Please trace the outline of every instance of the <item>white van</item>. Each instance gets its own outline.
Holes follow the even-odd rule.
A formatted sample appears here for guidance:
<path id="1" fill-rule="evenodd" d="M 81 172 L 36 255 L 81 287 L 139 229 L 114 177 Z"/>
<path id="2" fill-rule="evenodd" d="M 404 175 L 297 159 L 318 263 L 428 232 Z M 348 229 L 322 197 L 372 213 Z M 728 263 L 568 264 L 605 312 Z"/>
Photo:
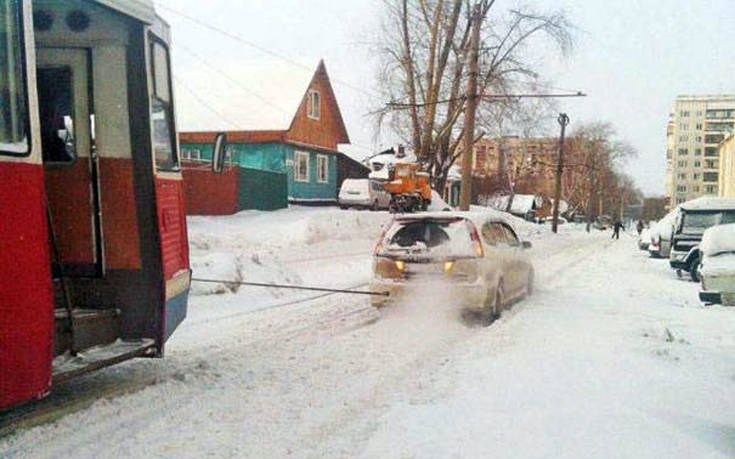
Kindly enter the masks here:
<path id="1" fill-rule="evenodd" d="M 378 181 L 367 179 L 345 179 L 340 190 L 338 199 L 339 205 L 342 209 L 346 209 L 350 207 L 364 208 L 368 208 L 372 210 L 387 209 L 390 204 L 391 196 L 384 188 L 382 183 Z"/>

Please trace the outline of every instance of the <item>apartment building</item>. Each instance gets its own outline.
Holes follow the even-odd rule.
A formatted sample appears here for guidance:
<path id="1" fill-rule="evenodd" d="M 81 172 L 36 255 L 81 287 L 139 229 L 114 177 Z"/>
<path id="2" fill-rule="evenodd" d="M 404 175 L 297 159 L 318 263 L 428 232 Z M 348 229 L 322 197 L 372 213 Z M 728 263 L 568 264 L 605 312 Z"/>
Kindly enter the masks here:
<path id="1" fill-rule="evenodd" d="M 677 96 L 667 128 L 667 188 L 672 206 L 699 197 L 708 195 L 717 196 L 719 192 L 719 145 L 733 128 L 735 121 L 735 95 L 710 95 L 694 96 Z"/>
<path id="2" fill-rule="evenodd" d="M 730 133 L 720 146 L 719 188 L 718 196 L 722 197 L 735 197 L 735 134 Z"/>

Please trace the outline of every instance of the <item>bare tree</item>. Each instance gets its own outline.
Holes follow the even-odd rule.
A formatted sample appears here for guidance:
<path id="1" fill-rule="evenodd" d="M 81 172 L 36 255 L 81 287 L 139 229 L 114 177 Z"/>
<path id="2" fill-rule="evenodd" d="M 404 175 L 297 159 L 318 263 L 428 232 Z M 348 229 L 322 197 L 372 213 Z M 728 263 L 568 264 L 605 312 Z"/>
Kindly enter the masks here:
<path id="1" fill-rule="evenodd" d="M 463 114 L 466 101 L 465 91 L 467 74 L 466 58 L 470 41 L 470 14 L 472 7 L 469 0 L 384 0 L 385 14 L 379 51 L 384 58 L 380 78 L 385 98 L 392 102 L 376 110 L 379 124 L 388 124 L 399 136 L 412 145 L 421 161 L 434 178 L 435 187 L 443 186 L 447 173 L 461 153 Z M 538 76 L 533 69 L 528 48 L 537 38 L 551 41 L 564 54 L 571 48 L 570 24 L 562 12 L 540 13 L 527 9 L 501 10 L 494 0 L 477 0 L 474 4 L 479 4 L 483 26 L 480 66 L 479 91 L 485 102 L 480 105 L 480 113 L 502 98 L 488 98 L 489 95 L 503 96 L 521 88 L 527 89 L 529 83 L 537 80 Z"/>

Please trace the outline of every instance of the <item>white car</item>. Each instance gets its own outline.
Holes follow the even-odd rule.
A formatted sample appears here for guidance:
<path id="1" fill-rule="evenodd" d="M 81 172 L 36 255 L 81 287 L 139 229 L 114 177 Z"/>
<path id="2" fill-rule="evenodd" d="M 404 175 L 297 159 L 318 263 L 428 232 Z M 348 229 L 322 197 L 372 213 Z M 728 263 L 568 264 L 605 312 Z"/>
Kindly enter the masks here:
<path id="1" fill-rule="evenodd" d="M 569 222 L 564 218 L 560 216 L 557 219 L 558 225 L 563 225 Z M 553 222 L 553 216 L 550 216 L 543 219 L 543 223 L 548 224 L 552 224 Z"/>
<path id="2" fill-rule="evenodd" d="M 350 207 L 365 208 L 373 210 L 388 209 L 390 204 L 391 196 L 384 188 L 382 183 L 376 180 L 364 179 L 345 179 L 341 186 L 338 199 L 339 206 L 344 210 Z"/>
<path id="3" fill-rule="evenodd" d="M 674 231 L 674 225 L 678 212 L 678 208 L 671 211 L 665 216 L 655 225 L 651 227 L 651 240 L 648 251 L 653 258 L 669 258 L 672 244 L 671 243 Z"/>
<path id="4" fill-rule="evenodd" d="M 707 303 L 717 303 L 731 306 L 735 305 L 735 224 L 726 224 L 712 227 L 705 231 L 699 247 L 701 254 L 701 262 L 698 269 L 702 289 L 699 295 L 701 301 Z"/>
<path id="5" fill-rule="evenodd" d="M 524 251 L 532 245 L 520 239 L 510 225 L 501 218 L 480 212 L 437 212 L 420 214 L 402 215 L 396 218 L 377 244 L 373 264 L 374 277 L 370 285 L 371 291 L 378 293 L 388 293 L 390 296 L 372 296 L 372 304 L 377 307 L 386 306 L 402 298 L 411 302 L 412 288 L 425 289 L 443 285 L 450 290 L 453 301 L 467 309 L 487 313 L 488 317 L 496 317 L 515 300 L 532 294 L 534 279 L 534 270 Z"/>
<path id="6" fill-rule="evenodd" d="M 651 241 L 651 229 L 644 227 L 641 232 L 638 241 L 638 245 L 640 250 L 647 251 L 649 248 Z"/>

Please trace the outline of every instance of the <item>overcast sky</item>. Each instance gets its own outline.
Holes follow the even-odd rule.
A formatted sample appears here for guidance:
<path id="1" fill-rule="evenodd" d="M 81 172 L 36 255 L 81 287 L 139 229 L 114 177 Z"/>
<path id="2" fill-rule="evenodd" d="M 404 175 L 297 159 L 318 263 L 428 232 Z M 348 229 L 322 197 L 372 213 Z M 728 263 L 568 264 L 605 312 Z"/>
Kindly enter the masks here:
<path id="1" fill-rule="evenodd" d="M 540 10 L 563 8 L 575 27 L 575 49 L 569 57 L 548 56 L 539 69 L 544 79 L 559 87 L 585 91 L 590 97 L 563 101 L 560 108 L 569 114 L 573 124 L 599 120 L 612 122 L 622 137 L 638 149 L 639 157 L 629 162 L 628 169 L 646 194 L 662 194 L 664 190 L 666 120 L 676 94 L 735 93 L 735 28 L 732 23 L 733 0 L 694 1 L 690 0 L 538 0 L 524 3 Z M 359 156 L 392 144 L 394 140 L 386 135 L 376 138 L 372 119 L 365 115 L 377 104 L 373 94 L 377 64 L 371 44 L 377 40 L 383 4 L 382 0 L 249 0 L 245 2 L 221 0 L 159 0 L 159 13 L 172 24 L 174 61 L 181 129 L 230 128 L 237 122 L 240 110 L 252 113 L 268 105 L 267 101 L 249 102 L 238 107 L 251 83 L 226 91 L 232 94 L 231 103 L 211 95 L 215 89 L 233 85 L 233 81 L 253 81 L 247 70 L 272 61 L 282 68 L 284 61 L 262 50 L 268 50 L 310 68 L 324 58 L 354 146 L 349 152 Z M 260 49 L 225 36 L 185 19 L 164 6 L 189 15 L 246 40 Z M 312 70 L 288 63 L 295 75 L 307 78 Z M 516 1 L 498 0 L 498 5 L 504 8 L 516 5 Z M 214 68 L 204 68 L 202 57 Z"/>

